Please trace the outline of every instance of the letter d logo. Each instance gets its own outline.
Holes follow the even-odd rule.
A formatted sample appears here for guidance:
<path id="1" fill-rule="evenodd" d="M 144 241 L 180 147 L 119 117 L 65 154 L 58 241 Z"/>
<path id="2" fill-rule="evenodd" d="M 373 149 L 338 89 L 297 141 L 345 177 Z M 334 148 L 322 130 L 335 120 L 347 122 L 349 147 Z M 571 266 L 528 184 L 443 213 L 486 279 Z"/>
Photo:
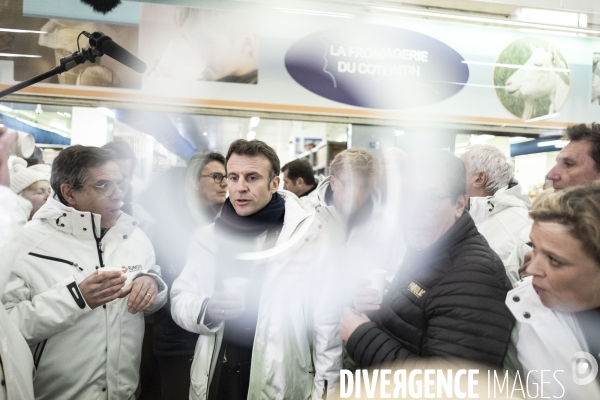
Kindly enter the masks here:
<path id="1" fill-rule="evenodd" d="M 598 363 L 594 357 L 590 354 L 586 352 L 581 351 L 574 354 L 572 358 L 572 377 L 574 382 L 578 385 L 586 385 L 594 381 L 597 375 L 598 371 Z"/>

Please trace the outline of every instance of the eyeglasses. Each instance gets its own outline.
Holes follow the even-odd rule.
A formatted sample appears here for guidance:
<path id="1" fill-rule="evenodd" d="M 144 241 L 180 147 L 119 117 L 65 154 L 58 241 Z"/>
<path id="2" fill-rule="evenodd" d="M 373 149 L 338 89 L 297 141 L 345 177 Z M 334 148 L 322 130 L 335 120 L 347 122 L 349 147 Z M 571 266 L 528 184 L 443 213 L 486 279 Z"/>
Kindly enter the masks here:
<path id="1" fill-rule="evenodd" d="M 200 177 L 212 177 L 215 183 L 220 184 L 223 180 L 227 180 L 227 177 L 224 175 L 220 173 L 213 173 L 215 174 L 205 175 L 200 175 Z"/>
<path id="2" fill-rule="evenodd" d="M 97 185 L 83 185 L 85 186 L 89 186 L 96 189 L 101 191 L 105 197 L 109 197 L 113 196 L 117 188 L 119 188 L 123 194 L 127 193 L 129 189 L 129 185 L 125 183 L 121 183 L 117 184 L 111 181 L 108 181 L 103 184 Z"/>
<path id="3" fill-rule="evenodd" d="M 445 196 L 429 195 L 424 195 L 416 196 L 404 195 L 404 204 L 410 204 L 418 201 L 419 206 L 425 211 L 435 211 L 439 209 L 442 200 L 452 197 L 449 195 Z"/>

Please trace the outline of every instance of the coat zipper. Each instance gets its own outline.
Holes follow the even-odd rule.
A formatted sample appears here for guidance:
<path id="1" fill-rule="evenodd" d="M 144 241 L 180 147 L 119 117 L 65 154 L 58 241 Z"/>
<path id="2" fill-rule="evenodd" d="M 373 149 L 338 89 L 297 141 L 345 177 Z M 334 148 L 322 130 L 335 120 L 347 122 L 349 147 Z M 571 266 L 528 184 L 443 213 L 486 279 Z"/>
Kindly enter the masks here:
<path id="1" fill-rule="evenodd" d="M 99 267 L 102 268 L 104 267 L 103 257 L 102 255 L 103 251 L 102 247 L 103 247 L 101 241 L 104 235 L 102 235 L 98 238 L 96 234 L 96 229 L 95 222 L 93 214 L 90 214 L 91 218 L 92 228 L 93 233 L 96 244 L 99 262 L 100 263 Z"/>
<path id="2" fill-rule="evenodd" d="M 34 352 L 34 367 L 37 369 L 41 360 L 42 352 L 43 354 L 48 339 L 47 339 L 42 342 L 37 344 L 36 348 Z"/>
<path id="3" fill-rule="evenodd" d="M 81 271 L 83 271 L 83 268 L 79 267 L 77 263 L 62 259 L 54 257 L 39 254 L 31 252 L 30 251 L 29 255 L 40 258 L 50 260 L 52 261 L 65 263 L 77 268 Z"/>

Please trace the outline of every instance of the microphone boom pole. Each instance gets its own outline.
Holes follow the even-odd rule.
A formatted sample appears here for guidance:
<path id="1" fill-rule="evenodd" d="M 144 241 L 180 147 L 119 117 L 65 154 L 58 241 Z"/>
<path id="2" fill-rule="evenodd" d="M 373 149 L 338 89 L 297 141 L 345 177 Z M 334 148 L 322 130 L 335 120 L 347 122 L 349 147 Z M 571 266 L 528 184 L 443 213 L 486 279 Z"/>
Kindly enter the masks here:
<path id="1" fill-rule="evenodd" d="M 72 55 L 61 58 L 60 65 L 44 73 L 14 85 L 4 90 L 0 91 L 0 98 L 42 81 L 56 75 L 58 75 L 88 61 L 94 63 L 96 58 L 104 55 L 103 48 L 104 47 L 108 56 L 113 58 L 138 72 L 144 72 L 146 66 L 142 61 L 116 44 L 111 39 L 100 32 L 89 33 L 84 31 L 83 34 L 90 39 L 90 48 L 85 48 L 73 53 Z"/>

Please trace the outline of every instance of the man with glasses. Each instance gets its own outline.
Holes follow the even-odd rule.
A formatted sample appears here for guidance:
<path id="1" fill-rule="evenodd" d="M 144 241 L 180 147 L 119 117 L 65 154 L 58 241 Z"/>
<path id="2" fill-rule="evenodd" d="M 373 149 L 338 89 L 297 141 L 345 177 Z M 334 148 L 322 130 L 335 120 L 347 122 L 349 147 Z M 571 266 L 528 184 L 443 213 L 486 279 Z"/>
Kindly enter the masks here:
<path id="1" fill-rule="evenodd" d="M 133 397 L 138 384 L 145 314 L 154 312 L 165 303 L 167 290 L 155 262 L 153 249 L 148 239 L 138 227 L 136 220 L 120 211 L 125 188 L 119 168 L 109 152 L 95 147 L 73 146 L 62 151 L 54 161 L 51 180 L 53 194 L 24 231 L 24 240 L 2 301 L 9 315 L 31 347 L 37 372 L 34 384 L 36 399 L 81 399 L 96 398 L 129 399 Z"/>
<path id="2" fill-rule="evenodd" d="M 432 357 L 461 358 L 497 367 L 502 367 L 514 320 L 504 301 L 511 286 L 501 261 L 478 232 L 469 214 L 465 212 L 466 198 L 466 174 L 464 164 L 452 154 L 442 150 L 425 153 L 421 158 L 408 160 L 403 172 L 403 223 L 408 249 L 399 272 L 392 282 L 381 304 L 377 304 L 377 291 L 366 289 L 354 297 L 353 308 L 344 309 L 339 333 L 347 345 L 348 354 L 361 368 L 377 367 Z"/>

